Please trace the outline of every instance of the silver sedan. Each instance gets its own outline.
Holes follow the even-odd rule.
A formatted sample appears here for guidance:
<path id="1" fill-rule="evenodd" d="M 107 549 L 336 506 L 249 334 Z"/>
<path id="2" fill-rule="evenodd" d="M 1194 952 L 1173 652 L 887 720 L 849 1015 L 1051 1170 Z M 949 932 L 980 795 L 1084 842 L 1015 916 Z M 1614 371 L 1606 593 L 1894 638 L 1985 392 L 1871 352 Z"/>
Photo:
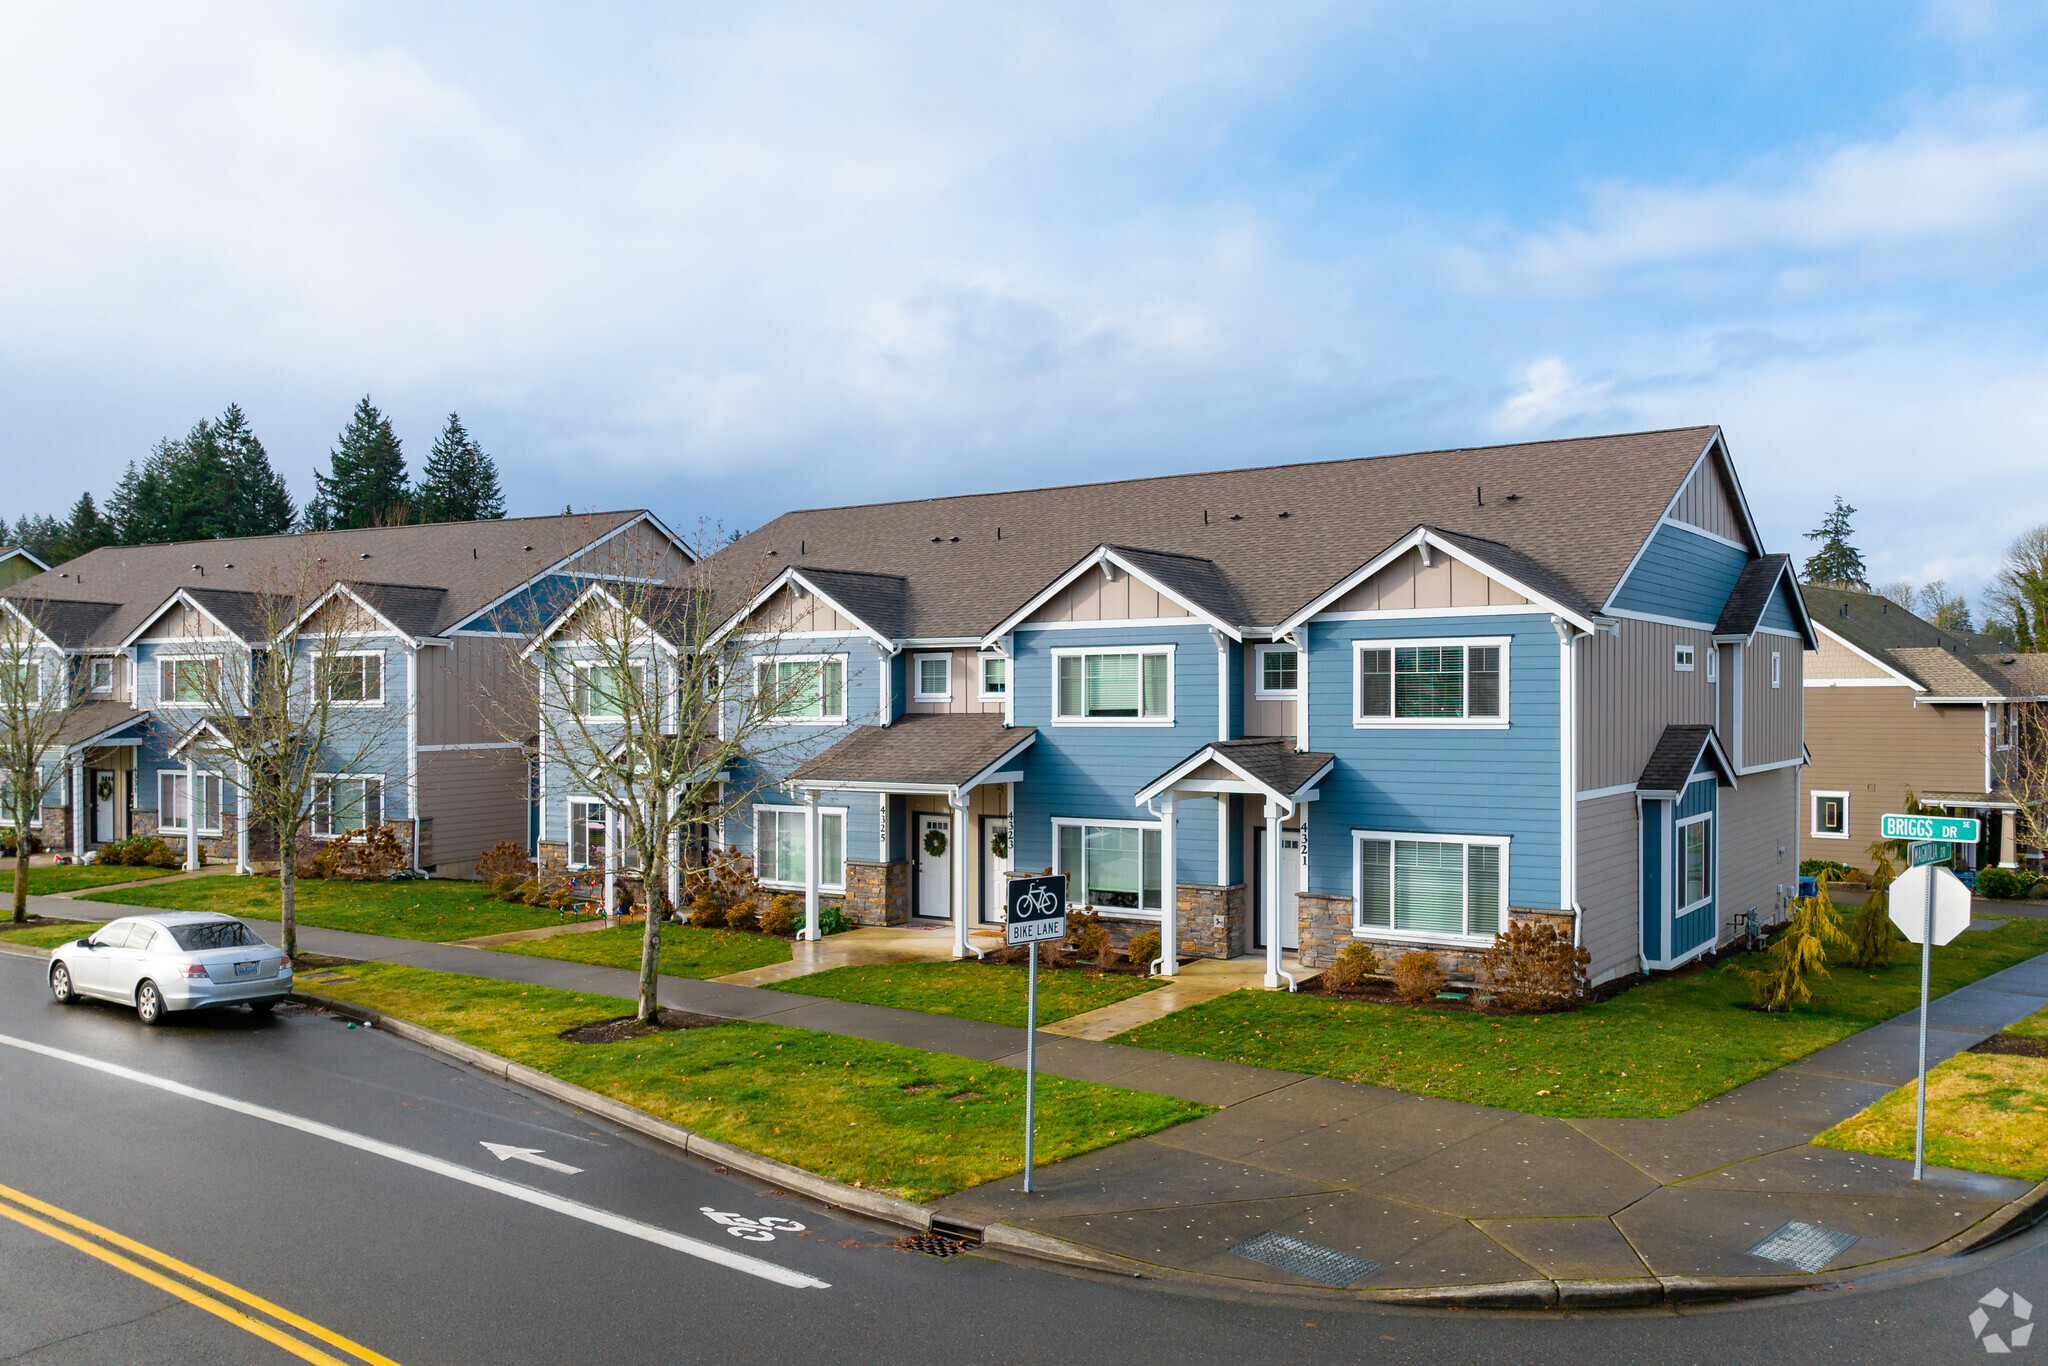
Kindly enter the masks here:
<path id="1" fill-rule="evenodd" d="M 113 921 L 52 953 L 48 984 L 56 1001 L 66 1005 L 84 996 L 134 1005 L 143 1024 L 158 1025 L 170 1011 L 243 1003 L 259 1013 L 268 1012 L 293 989 L 291 960 L 231 916 L 201 912 L 164 912 Z"/>

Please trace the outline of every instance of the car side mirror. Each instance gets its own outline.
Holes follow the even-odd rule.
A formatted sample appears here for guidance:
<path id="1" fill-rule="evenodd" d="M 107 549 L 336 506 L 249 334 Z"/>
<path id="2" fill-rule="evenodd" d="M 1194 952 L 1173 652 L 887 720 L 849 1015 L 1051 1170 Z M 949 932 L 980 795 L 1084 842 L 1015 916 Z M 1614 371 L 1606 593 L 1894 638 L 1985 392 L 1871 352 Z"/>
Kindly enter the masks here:
<path id="1" fill-rule="evenodd" d="M 90 949 L 97 947 L 90 938 L 83 938 L 74 942 L 75 947 Z"/>

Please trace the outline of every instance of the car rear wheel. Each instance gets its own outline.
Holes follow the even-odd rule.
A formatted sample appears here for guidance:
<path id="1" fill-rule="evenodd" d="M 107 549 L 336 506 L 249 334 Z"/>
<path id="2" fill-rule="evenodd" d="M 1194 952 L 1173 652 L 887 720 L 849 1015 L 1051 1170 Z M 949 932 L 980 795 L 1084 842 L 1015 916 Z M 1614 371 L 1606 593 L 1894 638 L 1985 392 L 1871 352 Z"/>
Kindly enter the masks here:
<path id="1" fill-rule="evenodd" d="M 145 980 L 137 987 L 136 1006 L 141 1024 L 152 1026 L 160 1024 L 169 1013 L 157 985 L 153 981 Z"/>
<path id="2" fill-rule="evenodd" d="M 49 982 L 52 995 L 58 1004 L 71 1004 L 78 999 L 67 966 L 59 962 L 51 970 Z"/>

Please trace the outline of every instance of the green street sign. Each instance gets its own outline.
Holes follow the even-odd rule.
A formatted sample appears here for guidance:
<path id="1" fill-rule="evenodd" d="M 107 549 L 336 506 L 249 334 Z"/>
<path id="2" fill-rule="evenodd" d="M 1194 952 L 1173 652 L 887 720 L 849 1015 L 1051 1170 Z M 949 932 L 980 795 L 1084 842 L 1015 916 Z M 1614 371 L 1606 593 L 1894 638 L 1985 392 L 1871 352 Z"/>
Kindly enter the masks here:
<path id="1" fill-rule="evenodd" d="M 1881 821 L 1881 837 L 1888 840 L 1939 841 L 1974 844 L 1979 840 L 1980 825 L 1977 819 L 1929 815 L 1884 814 Z"/>
<path id="2" fill-rule="evenodd" d="M 1908 844 L 1908 856 L 1909 866 L 1918 866 L 1945 862 L 1952 855 L 1953 845 L 1946 841 L 1916 841 Z"/>

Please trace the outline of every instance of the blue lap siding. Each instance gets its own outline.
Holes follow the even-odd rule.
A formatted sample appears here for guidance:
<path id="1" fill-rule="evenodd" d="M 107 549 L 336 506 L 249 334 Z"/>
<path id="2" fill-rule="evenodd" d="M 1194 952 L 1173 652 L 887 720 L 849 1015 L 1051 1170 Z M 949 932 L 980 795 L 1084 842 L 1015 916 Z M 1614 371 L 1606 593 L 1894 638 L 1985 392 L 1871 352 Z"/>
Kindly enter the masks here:
<path id="1" fill-rule="evenodd" d="M 1746 551 L 1667 522 L 1657 529 L 1646 549 L 1611 600 L 1615 609 L 1713 626 L 1736 582 L 1750 558 Z"/>

